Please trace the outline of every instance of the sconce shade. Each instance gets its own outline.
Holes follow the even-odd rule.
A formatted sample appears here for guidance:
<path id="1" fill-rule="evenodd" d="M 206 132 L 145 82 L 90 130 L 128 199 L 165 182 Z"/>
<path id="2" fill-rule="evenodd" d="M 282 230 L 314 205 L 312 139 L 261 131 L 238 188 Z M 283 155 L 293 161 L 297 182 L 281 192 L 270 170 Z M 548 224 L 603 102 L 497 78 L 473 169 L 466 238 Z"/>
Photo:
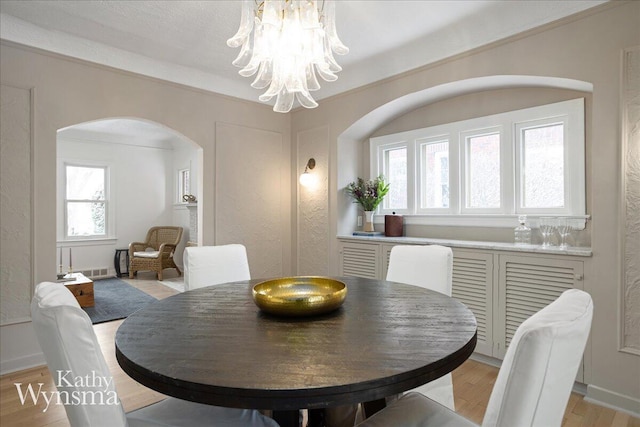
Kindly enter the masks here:
<path id="1" fill-rule="evenodd" d="M 309 187 L 313 185 L 315 181 L 314 177 L 309 172 L 305 172 L 300 175 L 299 181 L 301 185 L 305 187 Z"/>
<path id="2" fill-rule="evenodd" d="M 314 185 L 316 180 L 315 176 L 308 171 L 314 168 L 316 164 L 315 159 L 311 158 L 307 161 L 304 172 L 300 176 L 299 181 L 302 186 L 306 187 L 310 187 Z"/>

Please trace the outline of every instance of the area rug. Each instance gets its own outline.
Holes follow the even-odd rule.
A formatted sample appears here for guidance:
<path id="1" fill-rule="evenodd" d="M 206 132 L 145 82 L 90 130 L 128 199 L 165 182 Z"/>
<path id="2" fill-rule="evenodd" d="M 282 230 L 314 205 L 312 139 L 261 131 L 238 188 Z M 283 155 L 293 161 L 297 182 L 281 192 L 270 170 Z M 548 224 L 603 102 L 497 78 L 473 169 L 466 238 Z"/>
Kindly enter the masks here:
<path id="1" fill-rule="evenodd" d="M 155 298 L 141 291 L 121 280 L 116 278 L 104 279 L 94 281 L 94 299 L 95 303 L 94 307 L 87 307 L 83 308 L 90 318 L 93 324 L 96 324 L 125 318 L 146 305 L 157 300 Z"/>

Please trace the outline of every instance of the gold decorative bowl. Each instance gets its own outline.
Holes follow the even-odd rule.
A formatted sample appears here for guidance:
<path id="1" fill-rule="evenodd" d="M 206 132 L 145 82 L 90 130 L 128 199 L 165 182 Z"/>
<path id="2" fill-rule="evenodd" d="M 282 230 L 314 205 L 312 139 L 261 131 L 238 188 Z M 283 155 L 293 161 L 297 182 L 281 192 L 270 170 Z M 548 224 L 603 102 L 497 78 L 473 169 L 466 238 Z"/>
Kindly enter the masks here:
<path id="1" fill-rule="evenodd" d="M 314 276 L 299 276 L 274 279 L 258 283 L 252 289 L 253 298 L 257 306 L 262 310 L 271 314 L 283 316 L 311 316 L 330 312 L 340 307 L 346 298 L 347 288 L 344 283 L 330 278 Z"/>

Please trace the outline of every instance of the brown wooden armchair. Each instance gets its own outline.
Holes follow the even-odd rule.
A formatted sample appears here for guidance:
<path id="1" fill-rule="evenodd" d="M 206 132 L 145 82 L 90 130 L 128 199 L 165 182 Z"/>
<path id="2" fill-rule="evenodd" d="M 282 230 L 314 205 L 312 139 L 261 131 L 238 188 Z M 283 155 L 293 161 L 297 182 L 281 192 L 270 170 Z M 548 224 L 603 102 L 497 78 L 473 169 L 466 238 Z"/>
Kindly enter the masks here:
<path id="1" fill-rule="evenodd" d="M 129 246 L 129 278 L 133 278 L 137 271 L 155 271 L 159 280 L 163 280 L 163 269 L 168 268 L 175 268 L 181 276 L 182 273 L 173 260 L 173 254 L 182 237 L 183 228 L 174 226 L 156 226 L 150 228 L 146 237 L 145 242 L 132 242 Z"/>

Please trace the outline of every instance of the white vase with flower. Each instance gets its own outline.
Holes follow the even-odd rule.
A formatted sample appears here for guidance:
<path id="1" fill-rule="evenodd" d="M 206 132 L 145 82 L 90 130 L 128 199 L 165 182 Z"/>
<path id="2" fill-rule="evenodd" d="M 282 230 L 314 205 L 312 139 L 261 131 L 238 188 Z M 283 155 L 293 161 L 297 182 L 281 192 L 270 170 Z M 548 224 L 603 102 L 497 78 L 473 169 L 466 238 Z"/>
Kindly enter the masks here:
<path id="1" fill-rule="evenodd" d="M 374 179 L 367 181 L 361 178 L 357 178 L 355 182 L 350 183 L 346 188 L 346 192 L 353 200 L 353 202 L 359 204 L 365 213 L 365 221 L 363 231 L 370 232 L 374 232 L 374 220 L 373 222 L 374 213 L 378 206 L 383 200 L 389 190 L 389 184 L 385 182 L 384 177 L 381 175 Z"/>

